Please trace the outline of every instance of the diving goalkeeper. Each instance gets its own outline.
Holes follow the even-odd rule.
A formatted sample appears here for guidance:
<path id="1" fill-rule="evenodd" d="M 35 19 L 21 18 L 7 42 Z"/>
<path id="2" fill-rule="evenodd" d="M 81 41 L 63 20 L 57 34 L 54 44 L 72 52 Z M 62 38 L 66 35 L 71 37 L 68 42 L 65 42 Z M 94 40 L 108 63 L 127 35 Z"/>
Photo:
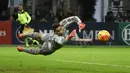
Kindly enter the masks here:
<path id="1" fill-rule="evenodd" d="M 43 42 L 41 46 L 40 45 L 40 50 L 39 48 L 35 49 L 37 48 L 25 48 L 21 46 L 18 46 L 17 48 L 19 52 L 24 52 L 35 55 L 49 55 L 53 53 L 57 50 L 61 48 L 67 41 L 72 39 L 75 35 L 76 33 L 76 29 L 75 29 L 69 34 L 66 33 L 66 29 L 71 23 L 76 22 L 78 25 L 80 30 L 82 30 L 85 26 L 84 22 L 83 24 L 82 21 L 76 16 L 73 16 L 66 18 L 61 21 L 60 23 L 56 23 L 52 25 L 52 27 L 54 31 L 54 33 L 46 34 L 44 34 L 44 33 L 40 31 L 41 32 L 35 32 L 31 34 L 21 34 L 20 33 L 19 38 L 28 37 L 32 37 L 41 41 L 42 42 Z"/>

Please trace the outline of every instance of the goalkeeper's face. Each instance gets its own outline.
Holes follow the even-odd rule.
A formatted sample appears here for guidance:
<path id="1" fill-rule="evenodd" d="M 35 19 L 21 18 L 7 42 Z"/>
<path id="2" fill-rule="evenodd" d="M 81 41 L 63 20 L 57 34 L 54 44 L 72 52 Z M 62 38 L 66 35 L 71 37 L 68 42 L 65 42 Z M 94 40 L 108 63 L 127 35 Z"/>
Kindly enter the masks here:
<path id="1" fill-rule="evenodd" d="M 55 32 L 57 35 L 62 36 L 63 34 L 63 27 L 62 26 L 58 26 L 55 31 Z"/>

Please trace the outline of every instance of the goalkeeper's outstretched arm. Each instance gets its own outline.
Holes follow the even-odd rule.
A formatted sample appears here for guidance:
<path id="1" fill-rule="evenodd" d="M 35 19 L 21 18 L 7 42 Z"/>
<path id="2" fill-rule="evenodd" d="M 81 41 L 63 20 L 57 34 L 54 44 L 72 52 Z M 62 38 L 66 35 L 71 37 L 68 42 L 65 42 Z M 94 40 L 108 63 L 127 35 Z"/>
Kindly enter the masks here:
<path id="1" fill-rule="evenodd" d="M 78 16 L 72 16 L 67 18 L 66 18 L 61 21 L 60 22 L 59 24 L 65 27 L 68 27 L 70 24 L 76 22 L 79 26 L 81 22 L 82 24 L 82 22 Z"/>
<path id="2" fill-rule="evenodd" d="M 78 16 L 72 16 L 67 18 L 66 18 L 62 20 L 59 24 L 63 26 L 65 28 L 66 28 L 72 23 L 76 22 L 78 24 L 79 28 L 79 31 L 80 33 L 83 28 L 84 30 L 85 24 L 83 23 L 82 22 Z"/>

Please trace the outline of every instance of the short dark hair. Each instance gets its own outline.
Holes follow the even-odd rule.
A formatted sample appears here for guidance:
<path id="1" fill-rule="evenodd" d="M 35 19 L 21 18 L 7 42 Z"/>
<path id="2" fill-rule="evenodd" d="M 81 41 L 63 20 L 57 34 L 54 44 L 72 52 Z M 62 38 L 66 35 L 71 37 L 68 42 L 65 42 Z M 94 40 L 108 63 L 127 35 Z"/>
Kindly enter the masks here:
<path id="1" fill-rule="evenodd" d="M 55 33 L 56 29 L 57 28 L 61 25 L 59 23 L 55 23 L 52 25 L 52 29 L 53 29 Z"/>

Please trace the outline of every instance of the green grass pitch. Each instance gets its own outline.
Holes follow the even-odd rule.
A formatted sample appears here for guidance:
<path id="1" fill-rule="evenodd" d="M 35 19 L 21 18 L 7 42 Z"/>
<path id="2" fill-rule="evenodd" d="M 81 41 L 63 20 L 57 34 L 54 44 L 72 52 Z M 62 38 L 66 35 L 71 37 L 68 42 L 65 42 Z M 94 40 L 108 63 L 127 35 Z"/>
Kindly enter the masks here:
<path id="1" fill-rule="evenodd" d="M 109 46 L 92 46 L 86 47 L 88 46 L 66 46 L 57 51 L 51 55 L 47 56 L 37 55 L 33 55 L 21 52 L 18 52 L 14 46 L 11 46 L 7 47 L 0 47 L 0 73 L 130 73 L 130 47 L 116 46 L 111 47 Z"/>

